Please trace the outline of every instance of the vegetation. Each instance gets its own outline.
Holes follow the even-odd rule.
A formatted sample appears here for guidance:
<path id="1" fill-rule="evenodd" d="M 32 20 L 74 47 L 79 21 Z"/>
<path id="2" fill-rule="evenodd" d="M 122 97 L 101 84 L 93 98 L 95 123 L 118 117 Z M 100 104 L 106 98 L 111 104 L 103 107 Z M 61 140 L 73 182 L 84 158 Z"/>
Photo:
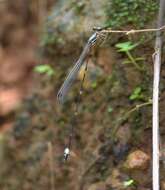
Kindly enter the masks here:
<path id="1" fill-rule="evenodd" d="M 140 87 L 136 87 L 133 91 L 129 98 L 131 100 L 140 100 L 144 98 L 143 94 L 142 93 L 142 88 Z"/>
<path id="2" fill-rule="evenodd" d="M 124 187 L 126 188 L 134 185 L 134 183 L 135 183 L 133 179 L 128 179 L 130 180 L 124 181 Z"/>
<path id="3" fill-rule="evenodd" d="M 139 44 L 137 43 L 133 44 L 133 43 L 129 41 L 127 42 L 119 43 L 115 45 L 116 47 L 117 49 L 118 47 L 118 52 L 122 52 L 126 54 L 128 57 L 129 61 L 124 61 L 123 64 L 132 63 L 137 69 L 142 70 L 142 67 L 138 65 L 137 61 L 140 61 L 145 59 L 141 57 L 135 58 L 133 57 L 131 53 L 131 50 L 135 49 Z"/>
<path id="4" fill-rule="evenodd" d="M 34 71 L 40 74 L 45 74 L 49 76 L 55 75 L 53 74 L 55 73 L 53 69 L 50 65 L 46 64 L 42 64 L 42 65 L 35 66 Z"/>
<path id="5" fill-rule="evenodd" d="M 157 1 L 153 0 L 146 0 L 148 1 L 140 0 L 110 0 L 109 3 L 110 4 L 106 7 L 107 19 L 106 25 L 113 28 L 120 28 L 120 27 L 129 25 L 133 27 L 134 28 L 143 28 L 151 20 L 156 13 L 158 9 L 158 5 Z"/>

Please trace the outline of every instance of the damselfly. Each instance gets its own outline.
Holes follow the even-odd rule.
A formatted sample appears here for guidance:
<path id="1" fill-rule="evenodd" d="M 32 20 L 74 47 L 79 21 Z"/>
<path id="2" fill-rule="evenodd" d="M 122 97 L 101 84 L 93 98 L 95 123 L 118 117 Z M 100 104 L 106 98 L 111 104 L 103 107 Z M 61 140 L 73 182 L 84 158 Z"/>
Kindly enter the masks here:
<path id="1" fill-rule="evenodd" d="M 58 90 L 57 98 L 59 102 L 59 103 L 63 104 L 65 101 L 68 93 L 79 72 L 81 67 L 83 64 L 90 51 L 91 47 L 95 44 L 98 36 L 98 32 L 96 32 L 88 39 L 87 43 L 84 48 L 78 60 L 75 64 L 66 78 L 59 91 Z"/>

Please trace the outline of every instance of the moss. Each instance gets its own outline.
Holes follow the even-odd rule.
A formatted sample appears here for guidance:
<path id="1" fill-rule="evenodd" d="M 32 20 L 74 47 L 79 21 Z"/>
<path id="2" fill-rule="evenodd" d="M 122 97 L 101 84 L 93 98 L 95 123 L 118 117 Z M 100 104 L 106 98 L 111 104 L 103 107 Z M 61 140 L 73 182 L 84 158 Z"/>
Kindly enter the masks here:
<path id="1" fill-rule="evenodd" d="M 83 14 L 83 13 L 85 6 L 85 2 L 80 2 L 82 1 L 78 2 L 74 2 L 73 5 L 74 9 L 77 14 L 78 15 Z"/>
<path id="2" fill-rule="evenodd" d="M 107 18 L 106 25 L 110 27 L 117 28 L 121 27 L 125 25 L 130 25 L 135 27 L 138 28 L 144 27 L 144 25 L 153 19 L 157 11 L 158 7 L 158 5 L 156 1 L 152 0 L 146 0 L 148 1 L 142 0 L 109 0 L 109 3 L 105 9 L 106 9 Z"/>
<path id="3" fill-rule="evenodd" d="M 58 37 L 52 32 L 47 32 L 45 33 L 44 33 L 41 39 L 41 43 L 40 41 L 41 46 L 53 45 L 57 43 L 58 41 Z"/>

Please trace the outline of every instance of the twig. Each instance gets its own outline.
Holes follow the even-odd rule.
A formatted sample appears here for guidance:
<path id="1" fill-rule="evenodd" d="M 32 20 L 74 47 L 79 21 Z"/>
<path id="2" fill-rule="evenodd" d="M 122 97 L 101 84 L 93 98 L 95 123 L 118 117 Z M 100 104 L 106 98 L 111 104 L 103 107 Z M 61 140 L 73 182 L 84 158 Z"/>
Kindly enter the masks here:
<path id="1" fill-rule="evenodd" d="M 52 143 L 50 142 L 48 142 L 48 150 L 49 162 L 50 174 L 50 178 L 51 190 L 55 190 L 55 185 L 54 176 L 54 172 L 53 168 L 54 170 L 53 157 L 53 152 Z"/>
<path id="2" fill-rule="evenodd" d="M 119 118 L 117 122 L 116 123 L 116 124 L 113 129 L 112 134 L 112 138 L 114 138 L 116 134 L 116 133 L 118 130 L 120 126 L 123 122 L 129 118 L 130 114 L 131 114 L 136 111 L 145 106 L 152 105 L 152 100 L 148 100 L 150 101 L 140 104 L 136 105 L 136 106 L 124 114 L 124 116 L 120 117 Z"/>
<path id="3" fill-rule="evenodd" d="M 145 106 L 150 105 L 152 104 L 152 100 L 148 100 L 150 101 L 140 104 L 136 105 L 136 106 L 126 113 L 124 118 L 128 118 L 129 115 L 134 112 Z"/>
<path id="4" fill-rule="evenodd" d="M 153 107 L 152 126 L 152 137 L 153 149 L 152 153 L 153 158 L 152 167 L 152 181 L 153 185 L 152 189 L 155 190 L 159 190 L 160 188 L 159 169 L 159 87 L 160 75 L 161 61 L 162 45 L 162 41 L 161 30 L 157 30 L 156 35 L 155 46 L 154 65 L 154 70 L 153 89 Z M 161 27 L 164 23 L 164 18 L 165 4 L 165 0 L 160 0 L 159 10 L 158 19 L 158 27 L 161 28 L 163 27 Z"/>
<path id="5" fill-rule="evenodd" d="M 135 30 L 136 29 L 126 30 L 119 30 L 105 29 L 101 30 L 100 34 L 101 33 L 123 33 L 127 35 L 132 34 L 138 33 L 151 32 L 158 32 L 159 30 L 159 32 L 163 30 L 165 30 L 165 25 L 163 26 L 162 26 L 158 28 L 143 29 Z"/>

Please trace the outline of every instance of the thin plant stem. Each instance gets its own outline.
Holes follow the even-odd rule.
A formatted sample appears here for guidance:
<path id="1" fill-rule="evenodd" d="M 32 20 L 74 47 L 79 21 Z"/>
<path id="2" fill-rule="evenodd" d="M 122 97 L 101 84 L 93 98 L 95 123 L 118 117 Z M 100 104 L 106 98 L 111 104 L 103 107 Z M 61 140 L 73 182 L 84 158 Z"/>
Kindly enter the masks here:
<path id="1" fill-rule="evenodd" d="M 138 70 L 143 70 L 141 68 L 137 63 L 129 51 L 126 51 L 126 53 L 131 62 Z"/>
<path id="2" fill-rule="evenodd" d="M 132 34 L 138 33 L 151 32 L 156 32 L 165 30 L 165 25 L 163 26 L 158 28 L 144 29 L 134 30 L 136 29 L 126 30 L 119 30 L 105 29 L 101 30 L 101 33 L 123 33 L 127 35 Z"/>
<path id="3" fill-rule="evenodd" d="M 150 99 L 150 101 L 137 105 L 129 111 L 126 113 L 125 117 L 127 117 L 132 113 L 138 110 L 143 107 L 148 105 L 152 105 L 152 101 Z"/>
<path id="4" fill-rule="evenodd" d="M 118 130 L 123 121 L 127 120 L 132 113 L 138 110 L 143 107 L 147 106 L 152 105 L 152 100 L 148 100 L 150 101 L 140 104 L 136 105 L 135 107 L 131 109 L 123 115 L 124 116 L 119 117 L 118 122 L 117 120 L 116 124 L 113 129 L 112 133 L 112 137 L 113 139 L 116 135 L 116 133 Z"/>

